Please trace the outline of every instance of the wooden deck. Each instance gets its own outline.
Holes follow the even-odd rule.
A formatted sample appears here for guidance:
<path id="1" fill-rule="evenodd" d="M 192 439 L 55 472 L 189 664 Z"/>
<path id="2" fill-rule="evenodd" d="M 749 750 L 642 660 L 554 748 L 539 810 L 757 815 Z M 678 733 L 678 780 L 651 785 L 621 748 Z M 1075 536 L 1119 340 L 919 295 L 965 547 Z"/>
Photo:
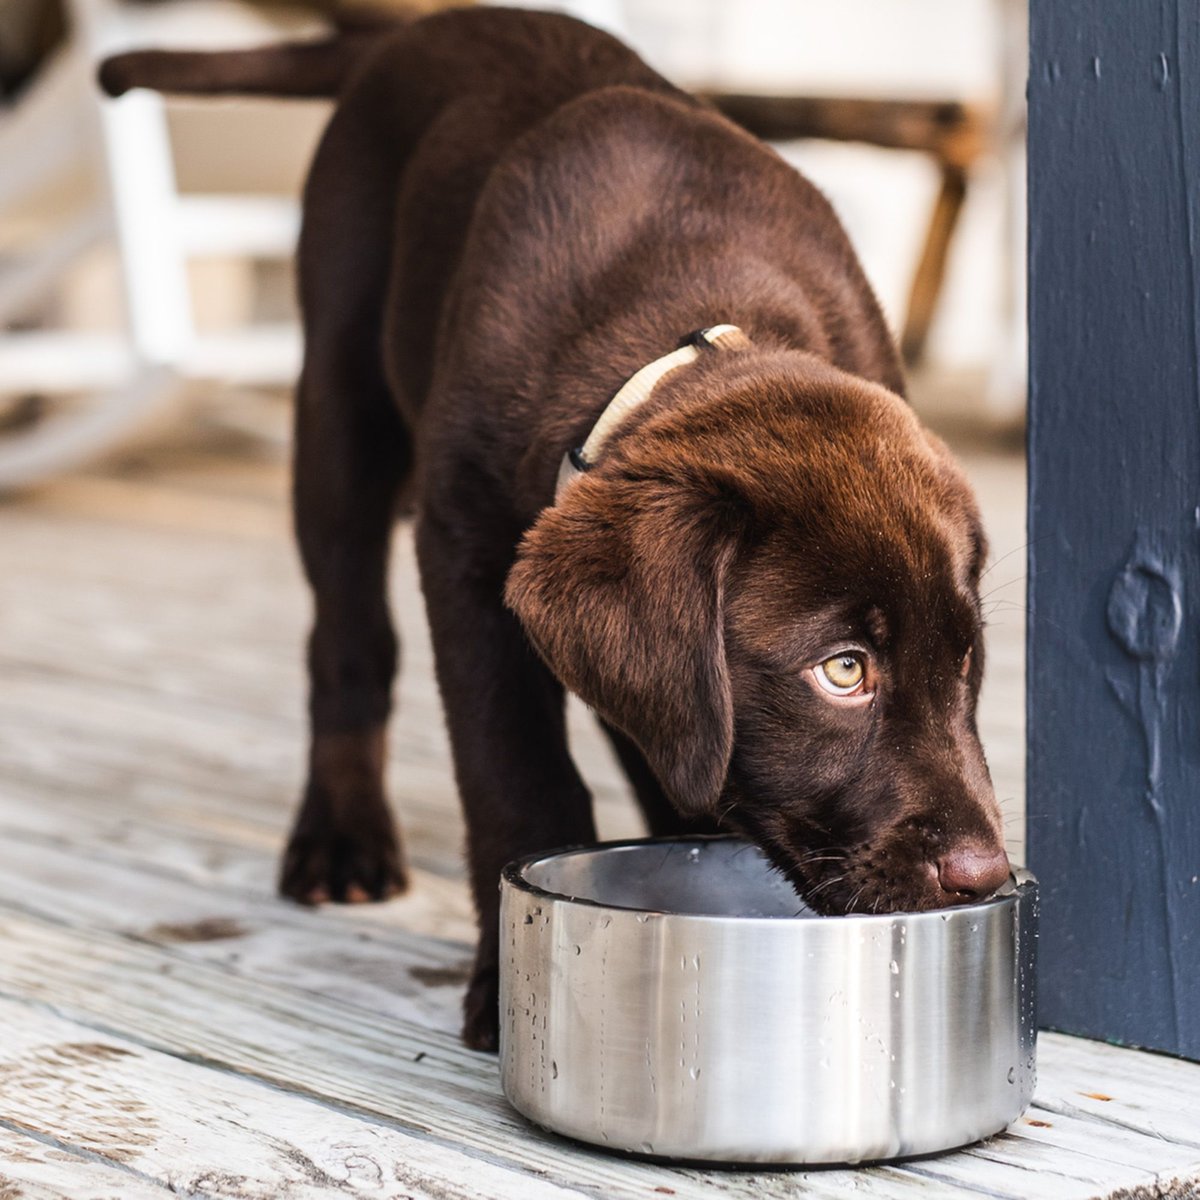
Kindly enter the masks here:
<path id="1" fill-rule="evenodd" d="M 985 1196 L 1029 1200 L 1095 1197 L 1200 1198 L 1200 1066 L 1058 1036 L 1042 1037 L 1037 1104 L 1010 1132 L 966 1151 L 898 1166 L 858 1170 L 751 1172 L 678 1169 L 597 1153 L 531 1129 L 501 1099 L 494 1058 L 465 1051 L 455 1036 L 472 923 L 459 860 L 461 835 L 405 531 L 401 531 L 395 590 L 407 644 L 390 779 L 415 871 L 412 895 L 384 906 L 304 912 L 273 897 L 274 866 L 300 780 L 303 732 L 300 651 L 308 607 L 288 538 L 283 465 L 216 443 L 78 475 L 0 509 L 0 1197 L 142 1200 L 174 1192 L 194 1197 L 295 1198 L 357 1193 L 383 1197 L 463 1198 L 846 1197 Z M 1023 505 L 1019 458 L 972 457 L 990 515 L 996 558 L 995 635 L 984 726 L 1001 793 L 1019 812 L 1021 767 L 1020 582 Z M 604 747 L 577 712 L 578 751 L 596 788 L 602 831 L 616 837 L 639 827 Z"/>

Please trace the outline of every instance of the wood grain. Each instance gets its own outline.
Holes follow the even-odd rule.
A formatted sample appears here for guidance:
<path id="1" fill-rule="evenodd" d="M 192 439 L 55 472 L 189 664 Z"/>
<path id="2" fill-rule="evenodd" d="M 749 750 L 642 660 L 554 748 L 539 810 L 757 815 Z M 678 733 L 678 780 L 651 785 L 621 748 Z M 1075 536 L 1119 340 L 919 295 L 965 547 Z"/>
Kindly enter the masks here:
<path id="1" fill-rule="evenodd" d="M 343 1193 L 429 1200 L 547 1200 L 574 1193 L 360 1117 L 353 1117 L 239 1076 L 202 1066 L 10 1001 L 0 1000 L 0 1021 L 6 1033 L 0 1052 L 0 1085 L 6 1096 L 5 1121 L 50 1145 L 65 1145 L 123 1170 L 113 1181 L 114 1195 L 162 1194 L 150 1185 L 157 1182 L 173 1193 L 257 1200 L 308 1200 Z M 73 1162 L 69 1187 L 91 1173 Z M 8 1166 L 19 1179 L 23 1162 Z"/>

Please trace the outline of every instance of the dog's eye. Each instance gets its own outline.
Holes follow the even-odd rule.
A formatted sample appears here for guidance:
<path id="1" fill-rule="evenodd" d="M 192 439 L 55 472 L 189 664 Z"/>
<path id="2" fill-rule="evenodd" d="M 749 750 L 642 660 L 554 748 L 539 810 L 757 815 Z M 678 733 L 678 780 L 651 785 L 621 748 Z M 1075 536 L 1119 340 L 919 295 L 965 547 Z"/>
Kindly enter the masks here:
<path id="1" fill-rule="evenodd" d="M 845 652 L 833 656 L 818 664 L 814 671 L 817 681 L 826 692 L 838 696 L 846 696 L 856 694 L 862 690 L 866 675 L 866 667 L 863 657 L 856 653 Z"/>

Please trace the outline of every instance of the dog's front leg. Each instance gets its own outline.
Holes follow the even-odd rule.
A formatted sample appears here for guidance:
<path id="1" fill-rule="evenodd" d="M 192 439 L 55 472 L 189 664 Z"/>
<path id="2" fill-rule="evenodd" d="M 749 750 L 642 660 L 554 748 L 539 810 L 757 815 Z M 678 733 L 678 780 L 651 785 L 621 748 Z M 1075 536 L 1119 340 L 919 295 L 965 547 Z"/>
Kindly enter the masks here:
<path id="1" fill-rule="evenodd" d="M 595 839 L 590 796 L 569 755 L 565 726 L 563 689 L 530 647 L 519 622 L 503 605 L 504 569 L 502 565 L 483 566 L 453 531 L 452 525 L 426 508 L 417 535 L 417 550 L 435 652 L 436 669 L 453 751 L 457 781 L 467 825 L 469 869 L 479 926 L 478 952 L 464 1006 L 463 1040 L 475 1049 L 495 1050 L 498 1038 L 499 875 L 505 863 L 519 856 Z"/>
<path id="2" fill-rule="evenodd" d="M 356 343 L 342 347 L 319 322 L 309 321 L 304 374 L 297 399 L 294 507 L 301 557 L 314 596 L 315 620 L 308 647 L 311 735 L 308 781 L 283 859 L 279 885 L 282 893 L 303 903 L 379 900 L 404 890 L 407 880 L 400 843 L 384 790 L 387 721 L 398 651 L 386 594 L 387 563 L 397 498 L 411 465 L 408 436 L 379 372 Z"/>

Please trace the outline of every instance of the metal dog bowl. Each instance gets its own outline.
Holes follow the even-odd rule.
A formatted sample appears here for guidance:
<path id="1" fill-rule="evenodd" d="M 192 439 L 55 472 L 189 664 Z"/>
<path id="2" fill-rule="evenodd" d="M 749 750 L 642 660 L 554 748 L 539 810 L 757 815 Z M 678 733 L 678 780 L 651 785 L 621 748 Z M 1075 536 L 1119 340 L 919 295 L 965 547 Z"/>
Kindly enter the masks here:
<path id="1" fill-rule="evenodd" d="M 977 904 L 916 914 L 822 917 L 809 911 L 754 846 L 728 837 L 614 843 L 524 859 L 505 868 L 501 888 L 500 1056 L 504 1092 L 516 1108 L 540 1126 L 595 1144 L 656 1157 L 741 1163 L 849 1163 L 924 1154 L 967 1144 L 1002 1130 L 1027 1108 L 1035 1082 L 1036 881 L 1020 870 L 995 897 Z"/>

